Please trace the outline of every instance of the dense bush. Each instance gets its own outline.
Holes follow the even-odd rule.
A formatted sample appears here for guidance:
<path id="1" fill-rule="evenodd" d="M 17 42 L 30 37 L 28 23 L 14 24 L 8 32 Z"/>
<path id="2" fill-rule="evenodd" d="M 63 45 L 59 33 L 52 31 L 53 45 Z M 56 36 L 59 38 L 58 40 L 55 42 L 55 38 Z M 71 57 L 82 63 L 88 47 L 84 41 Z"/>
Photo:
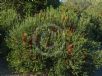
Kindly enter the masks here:
<path id="1" fill-rule="evenodd" d="M 15 19 L 17 19 L 17 14 L 15 10 L 11 9 L 6 9 L 8 10 L 4 10 L 0 12 L 1 18 L 0 16 L 1 20 L 0 23 L 0 27 L 4 27 L 5 28 L 9 27 L 13 25 Z"/>
<path id="2" fill-rule="evenodd" d="M 5 36 L 7 36 L 8 31 L 15 26 L 18 21 L 20 21 L 19 17 L 14 9 L 3 9 L 5 10 L 1 10 L 0 13 L 0 52 L 3 54 L 0 54 L 0 56 L 3 55 L 7 55 L 8 48 L 7 48 L 4 38 L 5 40 Z"/>
<path id="3" fill-rule="evenodd" d="M 11 8 L 11 7 L 15 9 L 16 10 L 19 15 L 20 13 L 20 16 L 24 18 L 26 15 L 34 15 L 34 14 L 39 12 L 39 11 L 44 9 L 52 5 L 54 8 L 58 7 L 60 4 L 59 0 L 1 0 L 1 9 L 4 9 Z"/>
<path id="4" fill-rule="evenodd" d="M 34 17 L 28 17 L 20 24 L 16 26 L 16 27 L 9 31 L 9 36 L 7 36 L 6 41 L 8 45 L 8 46 L 11 50 L 11 51 L 8 56 L 8 60 L 10 64 L 10 66 L 19 72 L 31 72 L 36 73 L 40 72 L 41 73 L 48 74 L 48 76 L 83 76 L 92 75 L 95 70 L 101 66 L 102 66 L 102 61 L 101 56 L 102 58 L 101 45 L 101 41 L 99 36 L 102 36 L 100 32 L 101 32 L 102 25 L 101 20 L 102 20 L 102 16 L 101 15 L 97 15 L 91 14 L 86 10 L 89 10 L 89 8 L 82 10 L 77 8 L 77 6 L 73 5 L 63 5 L 56 9 L 56 10 L 52 8 L 46 8 L 48 9 L 44 12 L 41 11 L 38 15 L 37 13 Z"/>

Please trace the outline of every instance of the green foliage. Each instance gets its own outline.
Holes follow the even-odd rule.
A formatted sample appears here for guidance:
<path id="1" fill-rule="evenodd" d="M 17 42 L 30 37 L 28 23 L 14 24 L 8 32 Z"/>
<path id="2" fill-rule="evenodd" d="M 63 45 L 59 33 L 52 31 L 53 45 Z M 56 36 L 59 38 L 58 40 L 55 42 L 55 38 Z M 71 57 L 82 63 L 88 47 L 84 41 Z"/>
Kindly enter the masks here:
<path id="1" fill-rule="evenodd" d="M 17 18 L 17 14 L 15 10 L 11 9 L 6 9 L 8 10 L 2 10 L 0 13 L 1 17 L 0 18 L 0 29 L 1 27 L 4 28 L 9 28 L 9 27 L 14 25 L 15 21 Z"/>
<path id="2" fill-rule="evenodd" d="M 59 6 L 60 3 L 59 0 L 5 0 L 7 1 L 3 0 L 1 2 L 1 9 L 5 9 L 4 8 L 6 9 L 9 8 L 13 7 L 12 8 L 16 9 L 17 13 L 19 13 L 22 18 L 23 16 L 23 18 L 27 15 L 32 15 L 30 16 L 34 15 L 36 15 L 34 14 L 39 12 L 39 11 L 44 9 L 50 6 L 56 7 L 55 8 Z"/>
<path id="3" fill-rule="evenodd" d="M 93 8 L 80 9 L 76 6 L 74 4 L 71 4 L 67 5 L 63 5 L 56 9 L 56 10 L 53 8 L 51 7 L 46 9 L 48 10 L 44 11 L 41 11 L 33 17 L 28 17 L 20 24 L 16 26 L 11 30 L 9 32 L 9 36 L 7 36 L 6 41 L 8 45 L 8 46 L 11 50 L 8 56 L 8 60 L 12 68 L 19 72 L 32 72 L 34 73 L 41 72 L 41 75 L 42 74 L 47 72 L 48 76 L 91 76 L 96 69 L 102 66 L 102 61 L 101 56 L 102 58 L 101 49 L 101 36 L 102 36 L 100 32 L 102 31 L 102 26 L 101 19 L 102 21 L 102 16 L 97 14 L 98 15 L 90 14 L 87 10 L 91 9 Z M 96 11 L 92 13 L 94 13 L 98 12 L 95 10 L 93 11 Z"/>
<path id="4" fill-rule="evenodd" d="M 15 26 L 16 22 L 17 24 L 19 20 L 20 22 L 19 17 L 14 9 L 6 9 L 8 10 L 4 9 L 6 10 L 1 10 L 0 13 L 0 50 L 1 54 L 0 55 L 2 55 L 2 57 L 6 55 L 7 55 L 8 51 L 8 46 L 7 48 L 4 38 L 5 40 L 5 36 L 7 36 L 8 31 Z"/>

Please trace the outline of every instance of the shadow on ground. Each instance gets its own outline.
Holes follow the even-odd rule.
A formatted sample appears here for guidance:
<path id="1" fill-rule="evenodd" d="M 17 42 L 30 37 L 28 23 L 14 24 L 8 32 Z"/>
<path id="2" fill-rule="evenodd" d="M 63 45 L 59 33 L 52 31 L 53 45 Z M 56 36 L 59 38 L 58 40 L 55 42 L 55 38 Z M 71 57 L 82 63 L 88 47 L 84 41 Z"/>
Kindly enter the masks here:
<path id="1" fill-rule="evenodd" d="M 2 58 L 0 58 L 0 74 L 12 73 L 10 69 L 8 68 L 8 64 L 6 60 L 7 59 Z"/>
<path id="2" fill-rule="evenodd" d="M 98 71 L 97 69 L 94 75 L 95 76 L 102 76 L 102 66 Z"/>

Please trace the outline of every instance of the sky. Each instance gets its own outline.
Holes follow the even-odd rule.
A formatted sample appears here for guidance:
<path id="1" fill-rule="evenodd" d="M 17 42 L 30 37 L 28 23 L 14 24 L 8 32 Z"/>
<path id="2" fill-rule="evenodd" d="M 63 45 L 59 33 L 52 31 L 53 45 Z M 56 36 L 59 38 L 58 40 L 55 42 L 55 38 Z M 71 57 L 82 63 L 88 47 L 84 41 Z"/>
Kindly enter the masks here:
<path id="1" fill-rule="evenodd" d="M 65 2 L 67 0 L 60 0 L 61 2 Z"/>

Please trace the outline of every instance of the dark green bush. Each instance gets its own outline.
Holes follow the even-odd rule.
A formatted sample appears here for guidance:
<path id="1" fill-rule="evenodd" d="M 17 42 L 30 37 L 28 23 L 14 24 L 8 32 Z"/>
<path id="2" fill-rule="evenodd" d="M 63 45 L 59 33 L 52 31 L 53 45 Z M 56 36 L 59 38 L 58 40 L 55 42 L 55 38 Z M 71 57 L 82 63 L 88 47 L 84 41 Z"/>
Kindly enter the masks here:
<path id="1" fill-rule="evenodd" d="M 100 20 L 101 18 L 101 16 L 96 16 L 93 14 L 90 15 L 88 11 L 87 13 L 87 9 L 86 9 L 82 11 L 80 10 L 76 7 L 72 5 L 65 5 L 61 6 L 57 9 L 49 8 L 44 12 L 41 11 L 38 15 L 37 13 L 34 17 L 28 17 L 19 25 L 18 25 L 11 30 L 9 32 L 9 36 L 7 36 L 6 41 L 8 45 L 8 46 L 11 50 L 11 52 L 9 54 L 7 59 L 10 64 L 10 66 L 16 70 L 18 72 L 22 72 L 26 73 L 31 72 L 36 73 L 40 72 L 41 74 L 43 73 L 45 74 L 46 73 L 50 76 L 88 76 L 92 75 L 95 70 L 101 66 L 102 66 L 102 61 L 101 57 L 102 57 L 101 47 L 101 43 L 96 37 L 94 33 L 95 32 L 100 36 L 99 30 L 100 32 L 101 30 L 101 24 L 102 24 Z M 94 30 L 97 28 L 99 28 L 100 29 Z"/>
<path id="2" fill-rule="evenodd" d="M 11 8 L 13 8 L 17 11 L 18 15 L 19 13 L 22 18 L 23 18 L 27 15 L 31 15 L 32 16 L 36 14 L 34 13 L 37 13 L 41 10 L 43 10 L 50 6 L 54 6 L 52 7 L 57 8 L 60 4 L 59 0 L 1 0 L 1 9 L 5 9 L 13 7 Z"/>
<path id="3" fill-rule="evenodd" d="M 15 10 L 11 9 L 5 9 L 7 10 L 2 10 L 0 13 L 1 17 L 0 18 L 0 27 L 5 28 L 7 28 L 14 25 L 14 22 L 17 18 L 17 14 Z"/>
<path id="4" fill-rule="evenodd" d="M 1 11 L 0 12 L 0 52 L 3 54 L 0 54 L 0 55 L 4 55 L 2 57 L 5 55 L 7 55 L 8 51 L 7 53 L 8 49 L 7 47 L 4 39 L 5 39 L 5 36 L 7 36 L 8 31 L 15 26 L 18 22 L 19 21 L 20 21 L 19 17 L 14 9 L 5 9 Z"/>

